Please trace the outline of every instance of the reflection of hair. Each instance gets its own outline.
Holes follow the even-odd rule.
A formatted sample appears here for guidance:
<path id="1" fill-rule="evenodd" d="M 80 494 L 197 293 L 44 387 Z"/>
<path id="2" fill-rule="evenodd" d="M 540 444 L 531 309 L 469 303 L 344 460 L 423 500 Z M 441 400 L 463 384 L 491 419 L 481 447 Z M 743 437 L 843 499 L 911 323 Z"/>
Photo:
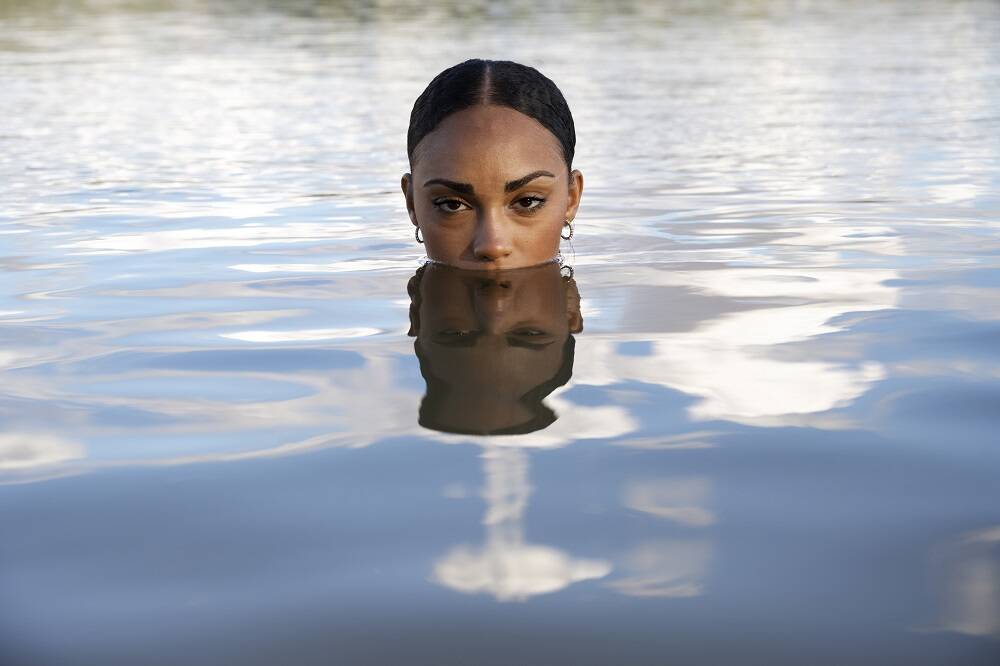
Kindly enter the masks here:
<path id="1" fill-rule="evenodd" d="M 575 353 L 575 338 L 569 334 L 563 348 L 562 361 L 555 375 L 528 391 L 520 398 L 520 402 L 532 412 L 533 416 L 526 422 L 512 426 L 491 431 L 457 428 L 448 422 L 443 413 L 451 387 L 431 372 L 430 364 L 420 350 L 419 339 L 414 341 L 414 350 L 419 362 L 420 370 L 426 382 L 426 392 L 419 409 L 418 423 L 423 427 L 446 433 L 474 435 L 503 435 L 526 434 L 546 428 L 558 418 L 555 412 L 543 403 L 543 399 L 556 389 L 568 382 L 572 375 Z"/>
<path id="2" fill-rule="evenodd" d="M 415 149 L 421 140 L 451 114 L 479 104 L 491 104 L 509 107 L 536 120 L 552 133 L 560 143 L 567 166 L 571 168 L 575 147 L 575 127 L 569 107 L 557 86 L 534 68 L 509 61 L 471 59 L 445 70 L 436 76 L 413 104 L 407 136 L 407 152 L 412 167 Z"/>

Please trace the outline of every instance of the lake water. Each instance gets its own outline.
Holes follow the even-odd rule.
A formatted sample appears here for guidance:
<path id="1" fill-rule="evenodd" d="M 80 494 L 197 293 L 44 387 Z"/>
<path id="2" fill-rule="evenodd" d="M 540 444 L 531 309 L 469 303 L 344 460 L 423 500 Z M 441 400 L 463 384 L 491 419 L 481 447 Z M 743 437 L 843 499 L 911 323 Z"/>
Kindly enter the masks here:
<path id="1" fill-rule="evenodd" d="M 379 3 L 360 9 L 336 2 L 0 0 L 0 664 L 19 666 L 151 664 L 998 664 L 1000 651 L 1000 6 L 995 2 L 784 2 L 594 3 Z M 572 246 L 563 246 L 575 280 L 542 269 L 492 283 L 440 270 L 423 271 L 398 189 L 410 105 L 433 73 L 473 55 L 535 64 L 561 86 L 576 116 L 585 192 Z"/>

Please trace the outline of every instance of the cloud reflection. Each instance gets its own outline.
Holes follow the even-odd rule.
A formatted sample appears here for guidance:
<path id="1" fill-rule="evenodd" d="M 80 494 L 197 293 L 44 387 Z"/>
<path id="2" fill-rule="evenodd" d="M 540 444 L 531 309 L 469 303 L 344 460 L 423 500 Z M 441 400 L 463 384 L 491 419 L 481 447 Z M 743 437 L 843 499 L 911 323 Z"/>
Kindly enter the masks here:
<path id="1" fill-rule="evenodd" d="M 486 540 L 482 546 L 457 546 L 435 562 L 430 580 L 459 592 L 490 594 L 499 601 L 522 601 L 534 596 L 556 592 L 576 582 L 602 578 L 611 572 L 611 563 L 601 559 L 576 558 L 555 547 L 527 543 L 524 538 L 523 520 L 531 490 L 528 478 L 528 457 L 524 450 L 508 448 L 487 448 L 482 455 L 486 483 L 482 495 L 488 507 L 482 521 L 486 528 Z"/>
<path id="2" fill-rule="evenodd" d="M 313 329 L 282 331 L 254 330 L 243 331 L 232 333 L 220 334 L 220 337 L 248 342 L 264 343 L 317 341 L 363 337 L 380 334 L 382 332 L 378 328 L 359 328 L 323 329 Z"/>
<path id="3" fill-rule="evenodd" d="M 935 562 L 937 572 L 942 578 L 941 619 L 939 625 L 941 629 L 974 636 L 988 636 L 1000 638 L 1000 526 L 989 528 L 968 533 L 939 550 Z"/>
<path id="4" fill-rule="evenodd" d="M 786 420 L 795 424 L 797 415 L 821 413 L 851 403 L 886 375 L 881 364 L 873 360 L 858 364 L 789 358 L 778 353 L 782 345 L 805 342 L 839 329 L 836 318 L 847 313 L 895 308 L 898 289 L 885 283 L 898 275 L 890 270 L 853 270 L 733 268 L 724 270 L 649 272 L 652 285 L 699 288 L 700 294 L 736 302 L 761 298 L 761 304 L 751 309 L 735 310 L 693 323 L 690 329 L 671 333 L 655 332 L 631 334 L 628 339 L 646 340 L 648 353 L 634 355 L 621 352 L 616 341 L 626 336 L 591 335 L 583 342 L 576 381 L 601 386 L 632 380 L 669 387 L 700 399 L 687 410 L 693 420 L 721 419 L 751 424 L 777 425 Z M 642 323 L 624 321 L 619 325 L 641 329 Z M 791 302 L 768 308 L 768 304 L 782 300 Z"/>
<path id="5" fill-rule="evenodd" d="M 93 254 L 142 253 L 213 248 L 248 247 L 278 243 L 294 243 L 332 238 L 357 237 L 365 233 L 366 226 L 360 223 L 345 220 L 332 223 L 298 222 L 286 222 L 278 226 L 270 226 L 257 223 L 251 223 L 236 227 L 195 228 L 175 230 L 159 230 L 140 233 L 108 235 L 90 239 L 77 240 L 61 246 L 68 250 Z M 227 218 L 239 218 L 240 214 L 229 206 L 225 211 Z M 186 215 L 192 215 L 193 211 L 188 210 Z M 255 209 L 249 216 L 257 214 Z"/>
<path id="6" fill-rule="evenodd" d="M 711 543 L 704 539 L 665 539 L 645 542 L 627 552 L 622 565 L 623 577 L 607 584 L 611 588 L 627 596 L 644 597 L 693 597 L 703 594 L 703 581 L 706 575 L 712 552 Z"/>
<path id="7" fill-rule="evenodd" d="M 83 445 L 60 436 L 43 433 L 10 432 L 0 434 L 0 472 L 23 472 L 41 467 L 51 466 L 86 457 L 86 451 Z"/>
<path id="8" fill-rule="evenodd" d="M 636 480 L 631 482 L 626 486 L 623 502 L 624 506 L 633 510 L 645 513 L 683 525 L 695 527 L 704 527 L 714 524 L 716 520 L 714 514 L 704 507 L 709 494 L 709 480 L 704 478 L 688 478 L 686 479 L 670 479 Z"/>

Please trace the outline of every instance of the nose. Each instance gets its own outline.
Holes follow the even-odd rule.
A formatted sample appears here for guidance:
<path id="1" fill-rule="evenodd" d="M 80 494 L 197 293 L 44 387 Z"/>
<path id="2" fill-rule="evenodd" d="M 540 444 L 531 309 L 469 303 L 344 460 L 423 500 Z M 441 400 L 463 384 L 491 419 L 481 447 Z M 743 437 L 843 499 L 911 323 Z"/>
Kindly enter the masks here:
<path id="1" fill-rule="evenodd" d="M 483 262 L 497 262 L 509 256 L 512 251 L 512 243 L 507 222 L 500 216 L 488 212 L 483 214 L 477 222 L 477 229 L 473 244 L 473 252 L 476 259 Z"/>
<path id="2" fill-rule="evenodd" d="M 488 335 L 496 335 L 505 331 L 505 322 L 513 305 L 513 290 L 509 281 L 484 280 L 479 284 L 475 294 L 474 305 L 481 327 Z"/>

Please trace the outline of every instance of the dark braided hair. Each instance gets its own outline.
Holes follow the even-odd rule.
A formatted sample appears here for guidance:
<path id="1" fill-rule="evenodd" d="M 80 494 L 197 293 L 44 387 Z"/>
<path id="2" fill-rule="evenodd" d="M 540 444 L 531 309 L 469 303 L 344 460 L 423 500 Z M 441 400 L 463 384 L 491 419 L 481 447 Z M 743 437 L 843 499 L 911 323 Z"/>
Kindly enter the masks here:
<path id="1" fill-rule="evenodd" d="M 407 138 L 407 152 L 412 170 L 415 151 L 420 141 L 450 115 L 472 106 L 489 104 L 509 107 L 536 120 L 553 134 L 559 142 L 568 169 L 572 168 L 576 139 L 574 122 L 569 108 L 559 88 L 549 79 L 534 68 L 509 61 L 471 59 L 446 69 L 436 76 L 416 100 L 411 112 Z"/>

